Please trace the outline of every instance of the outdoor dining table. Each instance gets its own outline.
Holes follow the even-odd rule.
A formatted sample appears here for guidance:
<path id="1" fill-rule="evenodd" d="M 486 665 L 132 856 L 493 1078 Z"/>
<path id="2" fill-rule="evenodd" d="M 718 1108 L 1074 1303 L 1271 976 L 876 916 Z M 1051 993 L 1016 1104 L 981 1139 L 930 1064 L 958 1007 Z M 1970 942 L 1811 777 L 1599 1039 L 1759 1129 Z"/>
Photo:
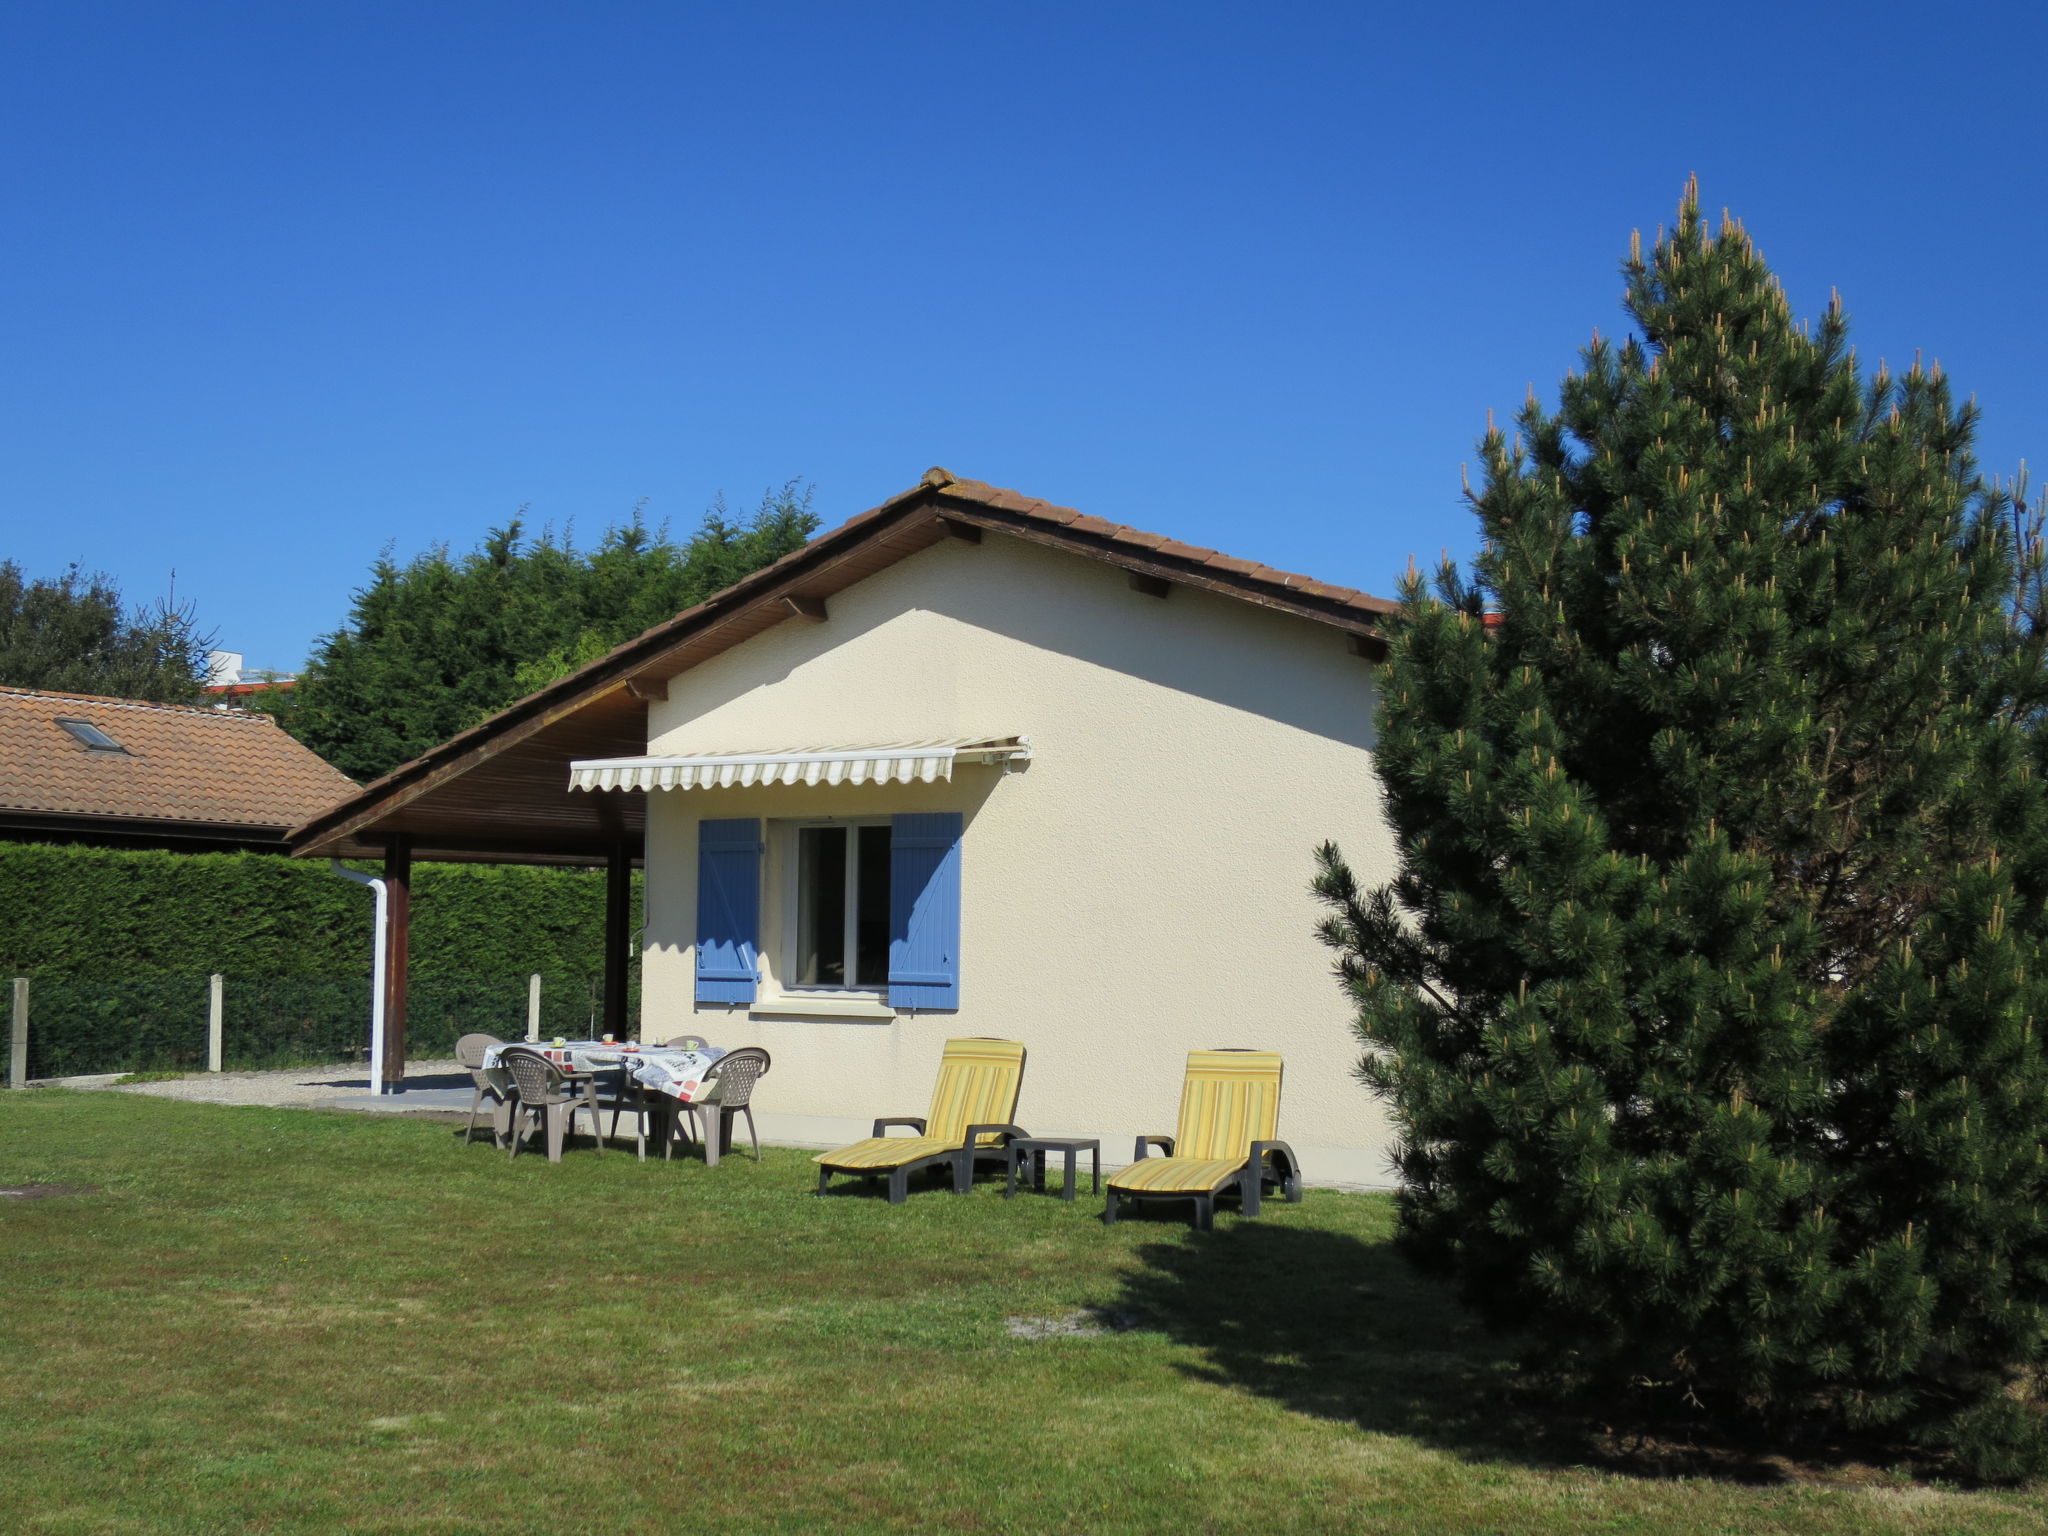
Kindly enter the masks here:
<path id="1" fill-rule="evenodd" d="M 711 1067 L 725 1052 L 716 1046 L 691 1049 L 635 1045 L 631 1042 L 606 1042 L 598 1040 L 565 1040 L 559 1045 L 542 1041 L 508 1041 L 485 1049 L 482 1071 L 506 1098 L 500 1112 L 510 1130 L 510 1104 L 516 1100 L 509 1073 L 502 1065 L 502 1051 L 514 1046 L 535 1050 L 557 1065 L 566 1075 L 588 1075 L 602 1071 L 618 1070 L 637 1083 L 676 1103 L 704 1103 L 716 1100 L 717 1082 L 706 1078 Z M 673 1130 L 674 1111 L 656 1111 L 661 1120 L 655 1129 L 663 1146 Z M 715 1165 L 719 1159 L 721 1138 L 714 1132 L 706 1138 L 706 1162 Z"/>

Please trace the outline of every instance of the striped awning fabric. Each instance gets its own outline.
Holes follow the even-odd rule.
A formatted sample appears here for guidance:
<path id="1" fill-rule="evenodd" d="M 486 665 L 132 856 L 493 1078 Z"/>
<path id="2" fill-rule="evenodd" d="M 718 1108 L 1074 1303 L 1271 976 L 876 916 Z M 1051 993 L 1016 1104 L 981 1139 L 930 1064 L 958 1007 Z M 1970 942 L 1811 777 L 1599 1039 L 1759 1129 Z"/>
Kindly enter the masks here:
<path id="1" fill-rule="evenodd" d="M 909 742 L 862 747 L 814 748 L 685 756 L 654 756 L 575 761 L 570 764 L 570 787 L 575 790 L 655 790 L 793 785 L 886 784 L 950 780 L 956 762 L 1009 765 L 1032 756 L 1027 736 Z"/>

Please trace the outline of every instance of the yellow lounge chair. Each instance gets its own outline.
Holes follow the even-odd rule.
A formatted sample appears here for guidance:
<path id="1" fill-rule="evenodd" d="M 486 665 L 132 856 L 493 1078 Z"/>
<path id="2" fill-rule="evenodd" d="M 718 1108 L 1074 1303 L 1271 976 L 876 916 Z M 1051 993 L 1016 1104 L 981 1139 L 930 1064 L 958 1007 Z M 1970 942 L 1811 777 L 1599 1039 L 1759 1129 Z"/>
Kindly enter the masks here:
<path id="1" fill-rule="evenodd" d="M 975 1159 L 1004 1158 L 1008 1139 L 1028 1134 L 1010 1121 L 1015 1112 L 1025 1060 L 1025 1046 L 1013 1041 L 963 1037 L 946 1042 L 928 1117 L 876 1118 L 872 1137 L 813 1158 L 821 1166 L 817 1193 L 823 1196 L 834 1173 L 871 1179 L 887 1176 L 889 1203 L 904 1203 L 909 1173 L 951 1161 L 955 1193 L 969 1192 Z M 916 1136 L 884 1136 L 885 1126 L 912 1126 Z"/>
<path id="2" fill-rule="evenodd" d="M 1110 1176 L 1105 1220 L 1112 1225 L 1117 1219 L 1119 1199 L 1190 1198 L 1195 1204 L 1194 1224 L 1199 1231 L 1213 1228 L 1215 1197 L 1234 1185 L 1239 1189 L 1242 1215 L 1257 1216 L 1264 1184 L 1275 1183 L 1291 1204 L 1301 1201 L 1299 1161 L 1287 1143 L 1275 1139 L 1283 1063 L 1278 1053 L 1219 1048 L 1189 1054 L 1176 1135 L 1138 1137 L 1132 1164 Z M 1149 1156 L 1152 1146 L 1162 1147 L 1165 1156 Z"/>

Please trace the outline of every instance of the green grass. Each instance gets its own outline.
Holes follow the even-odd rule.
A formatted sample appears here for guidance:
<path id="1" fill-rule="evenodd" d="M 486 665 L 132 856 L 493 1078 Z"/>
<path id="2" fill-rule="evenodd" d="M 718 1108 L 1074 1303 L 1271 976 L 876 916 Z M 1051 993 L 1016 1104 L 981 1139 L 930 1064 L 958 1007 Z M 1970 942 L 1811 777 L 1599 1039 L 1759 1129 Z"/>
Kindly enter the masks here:
<path id="1" fill-rule="evenodd" d="M 901 1209 L 861 1195 L 815 1200 L 804 1154 L 641 1165 L 627 1152 L 507 1159 L 437 1123 L 46 1090 L 0 1096 L 0 1183 L 97 1184 L 98 1192 L 0 1206 L 0 1527 L 11 1533 L 312 1533 L 1001 1532 L 1745 1533 L 1998 1532 L 2048 1530 L 2048 1503 L 2036 1494 L 1956 1491 L 1884 1479 L 1660 1479 L 1572 1465 L 1500 1427 L 1498 1368 L 1457 1312 L 1391 1255 L 1386 1201 L 1324 1192 L 1201 1237 L 1163 1218 L 1100 1227 L 1097 1202 L 919 1192 Z M 1016 1338 L 1005 1320 L 1079 1314 L 1120 1324 L 1093 1337 Z"/>
<path id="2" fill-rule="evenodd" d="M 165 1081 L 181 1080 L 191 1074 L 177 1070 L 146 1070 L 123 1074 L 114 1080 L 113 1086 L 124 1086 Z"/>

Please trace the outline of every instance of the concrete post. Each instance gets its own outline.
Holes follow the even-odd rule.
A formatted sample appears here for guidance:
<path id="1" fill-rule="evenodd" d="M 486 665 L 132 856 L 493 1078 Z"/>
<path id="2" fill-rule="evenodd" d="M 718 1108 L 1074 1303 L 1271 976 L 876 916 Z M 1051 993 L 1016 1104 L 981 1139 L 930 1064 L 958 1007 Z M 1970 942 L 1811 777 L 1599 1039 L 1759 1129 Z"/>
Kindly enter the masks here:
<path id="1" fill-rule="evenodd" d="M 542 978 L 540 973 L 531 973 L 529 981 L 528 1006 L 526 1036 L 527 1041 L 537 1041 L 541 1040 L 541 996 Z"/>
<path id="2" fill-rule="evenodd" d="M 10 1049 L 8 1082 L 11 1088 L 24 1088 L 27 1080 L 28 1019 L 29 1007 L 29 979 L 24 977 L 13 978 Z"/>
<path id="3" fill-rule="evenodd" d="M 209 979 L 208 1040 L 208 1072 L 219 1072 L 223 1070 L 223 975 L 215 973 Z"/>

